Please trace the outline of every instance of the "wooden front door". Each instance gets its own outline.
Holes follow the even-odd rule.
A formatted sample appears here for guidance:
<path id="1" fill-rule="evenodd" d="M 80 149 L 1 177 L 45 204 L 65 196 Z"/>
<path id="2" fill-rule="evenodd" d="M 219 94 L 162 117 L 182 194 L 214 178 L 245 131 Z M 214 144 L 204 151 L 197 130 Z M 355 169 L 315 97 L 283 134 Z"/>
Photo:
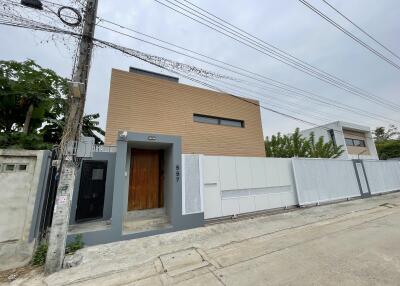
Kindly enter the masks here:
<path id="1" fill-rule="evenodd" d="M 130 181 L 129 186 L 128 207 L 128 211 L 146 209 L 157 208 L 162 207 L 162 187 L 160 183 L 160 150 L 152 150 L 132 149 L 131 152 Z"/>

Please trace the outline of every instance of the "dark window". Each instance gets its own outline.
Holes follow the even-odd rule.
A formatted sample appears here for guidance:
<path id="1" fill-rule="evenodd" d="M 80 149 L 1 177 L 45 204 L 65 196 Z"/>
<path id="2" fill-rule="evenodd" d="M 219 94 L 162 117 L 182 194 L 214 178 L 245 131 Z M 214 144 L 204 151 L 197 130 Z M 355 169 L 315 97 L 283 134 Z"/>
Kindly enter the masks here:
<path id="1" fill-rule="evenodd" d="M 22 164 L 18 166 L 18 170 L 21 171 L 26 171 L 27 169 L 27 165 L 26 164 Z"/>
<path id="2" fill-rule="evenodd" d="M 5 167 L 5 171 L 14 171 L 15 167 L 15 165 L 13 164 L 6 164 Z"/>
<path id="3" fill-rule="evenodd" d="M 227 126 L 244 128 L 244 121 L 242 120 L 223 118 L 205 115 L 197 114 L 193 114 L 193 121 L 195 122 L 212 124 L 216 125 L 220 125 Z"/>
<path id="4" fill-rule="evenodd" d="M 333 129 L 330 129 L 326 132 L 328 132 L 328 136 L 329 135 L 332 142 L 335 147 L 336 145 L 336 141 L 334 131 Z"/>
<path id="5" fill-rule="evenodd" d="M 345 142 L 347 146 L 354 146 L 353 141 L 353 139 L 347 138 L 345 138 Z"/>
<path id="6" fill-rule="evenodd" d="M 355 146 L 361 147 L 365 147 L 365 141 L 363 140 L 353 139 L 354 145 Z"/>
<path id="7" fill-rule="evenodd" d="M 357 139 L 345 138 L 346 145 L 348 146 L 365 147 L 366 147 L 365 141 L 363 140 Z"/>

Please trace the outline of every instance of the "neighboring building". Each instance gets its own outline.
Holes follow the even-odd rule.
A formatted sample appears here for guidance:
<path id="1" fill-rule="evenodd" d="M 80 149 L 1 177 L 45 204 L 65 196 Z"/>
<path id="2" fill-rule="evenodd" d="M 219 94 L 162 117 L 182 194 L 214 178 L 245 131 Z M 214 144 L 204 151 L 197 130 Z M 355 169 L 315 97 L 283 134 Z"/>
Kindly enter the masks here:
<path id="1" fill-rule="evenodd" d="M 305 130 L 299 131 L 304 137 L 308 137 L 313 131 L 317 140 L 321 136 L 323 136 L 325 142 L 329 142 L 331 140 L 337 145 L 343 145 L 344 151 L 340 158 L 347 159 L 379 159 L 371 131 L 369 127 L 346 122 L 341 121 L 338 121 Z"/>
<path id="2" fill-rule="evenodd" d="M 226 94 L 177 83 L 178 79 L 131 68 L 131 72 L 116 70 L 112 71 L 105 140 L 106 144 L 114 145 L 119 131 L 126 131 L 142 133 L 150 133 L 180 136 L 182 141 L 182 153 L 189 154 L 244 156 L 265 156 L 265 151 L 259 106 L 249 103 L 249 98 L 245 101 Z"/>

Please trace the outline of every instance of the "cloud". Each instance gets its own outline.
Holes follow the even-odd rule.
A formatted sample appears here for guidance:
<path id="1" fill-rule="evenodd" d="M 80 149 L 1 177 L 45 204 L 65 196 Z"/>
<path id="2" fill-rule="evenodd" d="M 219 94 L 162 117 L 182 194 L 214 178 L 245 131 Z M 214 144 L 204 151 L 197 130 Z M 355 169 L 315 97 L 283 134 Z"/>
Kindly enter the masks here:
<path id="1" fill-rule="evenodd" d="M 300 3 L 292 0 L 268 1 L 250 0 L 246 1 L 210 0 L 193 2 L 274 45 L 322 69 L 375 94 L 384 99 L 400 104 L 400 89 L 399 72 L 331 26 Z M 313 92 L 324 98 L 333 99 L 355 107 L 362 108 L 400 120 L 399 114 L 372 104 L 362 99 L 320 81 L 274 60 L 163 7 L 152 0 L 122 1 L 99 1 L 98 15 L 126 26 L 213 57 Z M 47 39 L 48 35 L 41 33 L 0 26 L 0 53 L 3 59 L 23 60 L 30 57 L 41 65 L 53 69 L 64 76 L 70 76 L 72 67 L 71 53 L 60 43 L 57 48 L 52 42 L 40 43 L 41 39 Z M 400 6 L 397 0 L 375 1 L 356 0 L 354 1 L 331 1 L 333 5 L 400 55 Z M 94 54 L 89 81 L 86 109 L 87 113 L 99 112 L 101 116 L 101 126 L 105 127 L 107 111 L 110 75 L 112 67 L 127 70 L 131 65 L 160 72 L 160 70 L 113 50 L 97 48 Z M 374 127 L 378 125 L 387 125 L 387 122 L 362 118 L 356 114 L 318 105 L 295 97 L 273 94 L 274 102 L 279 102 L 297 111 L 290 114 L 318 123 L 322 122 L 308 116 L 312 115 L 328 117 L 332 120 L 345 120 Z M 97 26 L 96 37 L 150 53 L 163 56 L 186 63 L 206 66 L 195 61 L 105 30 Z M 264 135 L 270 135 L 277 132 L 288 133 L 296 127 L 304 128 L 309 126 L 266 111 L 262 111 Z M 352 31 L 356 32 L 355 28 L 347 24 L 319 1 L 310 1 Z M 219 70 L 208 66 L 212 70 Z"/>

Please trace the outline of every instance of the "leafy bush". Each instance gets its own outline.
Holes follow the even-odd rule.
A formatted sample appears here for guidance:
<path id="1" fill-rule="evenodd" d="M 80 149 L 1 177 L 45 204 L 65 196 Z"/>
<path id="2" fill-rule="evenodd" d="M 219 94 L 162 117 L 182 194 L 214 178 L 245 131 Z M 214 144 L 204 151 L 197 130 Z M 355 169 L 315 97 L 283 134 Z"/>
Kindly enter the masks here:
<path id="1" fill-rule="evenodd" d="M 318 158 L 338 158 L 344 151 L 343 146 L 337 146 L 330 140 L 329 142 L 325 142 L 322 136 L 316 139 L 314 133 L 312 133 L 307 137 L 303 137 L 300 133 L 299 128 L 296 128 L 295 133 L 288 135 L 282 135 L 279 133 L 270 138 L 266 137 L 265 143 L 266 157 L 273 157 L 290 158 L 295 157 Z"/>
<path id="2" fill-rule="evenodd" d="M 21 149 L 36 150 L 51 149 L 53 145 L 43 142 L 42 136 L 35 134 L 24 134 L 20 132 L 5 132 L 0 134 L 0 148 L 9 149 Z"/>
<path id="3" fill-rule="evenodd" d="M 376 146 L 379 157 L 382 161 L 387 159 L 400 157 L 400 140 L 388 140 L 386 141 L 376 142 Z"/>
<path id="4" fill-rule="evenodd" d="M 31 264 L 35 266 L 40 266 L 45 264 L 48 247 L 48 244 L 46 243 L 41 243 L 36 250 L 31 262 Z"/>
<path id="5" fill-rule="evenodd" d="M 84 243 L 81 234 L 79 234 L 75 236 L 74 241 L 71 242 L 67 244 L 65 252 L 67 254 L 72 254 L 76 252 L 78 250 L 83 248 L 84 247 Z"/>

